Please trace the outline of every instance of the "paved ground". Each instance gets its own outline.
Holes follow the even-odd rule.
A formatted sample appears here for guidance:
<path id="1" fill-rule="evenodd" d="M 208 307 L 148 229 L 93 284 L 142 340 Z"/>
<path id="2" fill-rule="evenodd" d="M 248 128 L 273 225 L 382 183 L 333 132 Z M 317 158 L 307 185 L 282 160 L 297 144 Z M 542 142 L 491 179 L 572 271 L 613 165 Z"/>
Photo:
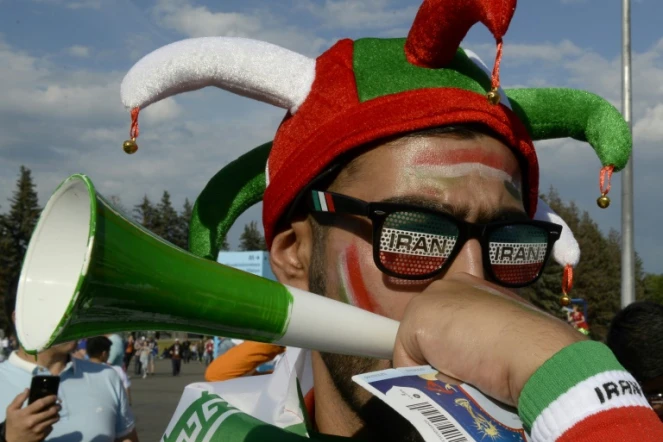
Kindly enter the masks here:
<path id="1" fill-rule="evenodd" d="M 132 360 L 131 375 L 132 407 L 137 420 L 137 428 L 140 442 L 159 442 L 167 425 L 175 410 L 185 386 L 191 383 L 204 381 L 204 365 L 198 363 L 182 364 L 180 376 L 174 378 L 171 374 L 171 365 L 170 360 L 158 360 L 156 364 L 156 376 L 143 379 L 139 376 L 133 375 L 133 362 Z"/>

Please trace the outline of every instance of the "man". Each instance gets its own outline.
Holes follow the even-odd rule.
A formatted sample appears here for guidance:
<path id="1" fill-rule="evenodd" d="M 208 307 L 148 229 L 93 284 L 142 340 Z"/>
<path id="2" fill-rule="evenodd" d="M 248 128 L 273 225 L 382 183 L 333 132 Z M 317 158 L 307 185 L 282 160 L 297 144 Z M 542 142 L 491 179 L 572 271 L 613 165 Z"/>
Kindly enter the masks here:
<path id="1" fill-rule="evenodd" d="M 448 383 L 466 382 L 496 400 L 517 407 L 525 428 L 535 441 L 626 440 L 663 440 L 663 428 L 631 379 L 604 344 L 589 341 L 567 325 L 526 305 L 511 289 L 531 284 L 539 277 L 550 252 L 565 268 L 563 290 L 566 300 L 578 254 L 562 236 L 562 225 L 545 222 L 538 210 L 538 165 L 532 140 L 570 136 L 590 141 L 602 160 L 600 206 L 607 207 L 610 175 L 625 166 L 631 147 L 629 131 L 617 111 L 603 100 L 579 91 L 521 90 L 501 91 L 499 77 L 503 38 L 515 9 L 515 1 L 465 1 L 425 0 L 406 39 L 341 40 L 314 61 L 264 42 L 225 38 L 188 40 L 159 49 L 136 64 L 123 80 L 122 99 L 132 116 L 131 137 L 123 146 L 128 153 L 135 153 L 139 111 L 172 94 L 214 85 L 288 109 L 272 143 L 255 149 L 217 173 L 199 197 L 192 217 L 190 249 L 199 256 L 214 260 L 230 225 L 242 211 L 263 198 L 263 220 L 272 269 L 280 282 L 362 308 L 401 322 L 392 361 L 311 352 L 314 400 L 307 432 L 370 440 L 420 440 L 409 422 L 352 382 L 353 375 L 396 366 L 431 364 Z M 470 27 L 481 20 L 494 35 L 498 46 L 494 69 L 488 73 L 477 57 L 458 46 Z M 232 417 L 225 420 L 216 434 L 235 434 L 234 440 L 250 440 L 251 433 L 233 432 Z M 289 440 L 287 430 L 269 440 Z"/>
<path id="2" fill-rule="evenodd" d="M 607 338 L 607 344 L 620 362 L 635 378 L 640 384 L 648 400 L 661 419 L 663 419 L 663 306 L 654 302 L 644 301 L 631 304 L 619 312 L 611 323 Z"/>
<path id="3" fill-rule="evenodd" d="M 22 347 L 11 354 L 7 362 L 0 365 L 0 383 L 2 390 L 0 397 L 0 433 L 7 442 L 30 442 L 56 440 L 60 442 L 78 442 L 84 440 L 93 440 L 121 442 L 138 442 L 138 437 L 134 425 L 135 421 L 119 376 L 111 369 L 99 369 L 98 365 L 83 359 L 74 358 L 70 355 L 76 347 L 76 341 L 55 346 L 38 354 L 36 358 L 26 353 Z M 32 375 L 59 375 L 60 382 L 57 396 L 49 396 L 26 406 Z M 5 295 L 5 308 L 11 325 L 15 323 L 16 290 L 18 284 L 16 280 Z"/>
<path id="4" fill-rule="evenodd" d="M 214 342 L 212 338 L 210 337 L 205 341 L 204 354 L 204 362 L 207 367 L 213 360 L 214 348 Z"/>
<path id="5" fill-rule="evenodd" d="M 590 334 L 589 333 L 589 327 L 586 321 L 585 315 L 581 312 L 579 307 L 576 303 L 572 306 L 572 310 L 570 314 L 571 325 L 575 328 L 580 332 L 586 335 Z"/>
<path id="6" fill-rule="evenodd" d="M 131 382 L 121 366 L 110 364 L 110 356 L 114 343 L 107 337 L 103 336 L 100 336 L 87 339 L 87 353 L 90 361 L 96 363 L 106 365 L 112 368 L 119 376 L 125 389 L 130 406 L 131 404 L 131 390 L 130 392 Z"/>
<path id="7" fill-rule="evenodd" d="M 174 343 L 168 350 L 170 355 L 172 367 L 172 375 L 177 377 L 180 373 L 181 367 L 181 363 L 183 348 L 180 343 L 179 339 L 175 339 Z"/>
<path id="8" fill-rule="evenodd" d="M 112 345 L 110 351 L 108 360 L 108 364 L 115 366 L 122 367 L 124 358 L 125 351 L 125 347 L 124 342 L 121 336 L 116 333 L 105 335 L 111 341 Z"/>

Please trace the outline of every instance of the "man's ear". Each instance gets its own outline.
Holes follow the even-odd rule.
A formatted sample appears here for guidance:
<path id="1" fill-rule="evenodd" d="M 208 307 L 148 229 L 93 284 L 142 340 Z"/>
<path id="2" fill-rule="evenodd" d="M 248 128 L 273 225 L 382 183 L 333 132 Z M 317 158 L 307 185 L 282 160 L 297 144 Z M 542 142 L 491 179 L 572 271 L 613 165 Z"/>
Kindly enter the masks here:
<path id="1" fill-rule="evenodd" d="M 311 225 L 309 220 L 305 218 L 293 221 L 288 228 L 283 230 L 276 235 L 272 243 L 270 251 L 270 263 L 274 274 L 279 282 L 304 290 L 309 291 L 309 273 L 313 242 L 313 234 Z"/>

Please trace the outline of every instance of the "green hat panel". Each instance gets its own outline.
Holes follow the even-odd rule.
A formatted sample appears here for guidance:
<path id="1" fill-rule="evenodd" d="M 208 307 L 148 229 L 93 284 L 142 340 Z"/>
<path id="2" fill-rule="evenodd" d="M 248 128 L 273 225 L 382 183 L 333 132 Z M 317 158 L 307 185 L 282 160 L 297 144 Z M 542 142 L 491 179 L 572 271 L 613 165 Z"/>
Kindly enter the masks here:
<path id="1" fill-rule="evenodd" d="M 596 152 L 603 166 L 614 166 L 615 172 L 623 169 L 627 164 L 632 148 L 632 137 L 629 127 L 618 110 L 606 100 L 590 92 L 561 88 L 506 89 L 506 92 L 514 111 L 526 126 L 533 140 L 538 140 L 571 137 L 577 140 L 590 143 Z"/>
<path id="2" fill-rule="evenodd" d="M 404 47 L 406 40 L 401 38 L 387 39 L 365 38 L 354 41 L 354 52 L 353 61 L 359 99 L 362 102 L 387 95 L 423 88 L 455 88 L 464 89 L 484 95 L 491 89 L 491 79 L 485 72 L 468 57 L 463 49 L 459 48 L 450 64 L 440 69 L 431 69 L 416 66 L 407 60 Z"/>
<path id="3" fill-rule="evenodd" d="M 189 232 L 189 248 L 192 253 L 198 256 L 216 261 L 219 252 L 226 236 L 236 219 L 245 211 L 252 206 L 261 201 L 266 186 L 265 171 L 268 156 L 272 146 L 272 141 L 258 147 L 243 155 L 220 170 L 208 183 L 196 201 L 193 209 Z"/>

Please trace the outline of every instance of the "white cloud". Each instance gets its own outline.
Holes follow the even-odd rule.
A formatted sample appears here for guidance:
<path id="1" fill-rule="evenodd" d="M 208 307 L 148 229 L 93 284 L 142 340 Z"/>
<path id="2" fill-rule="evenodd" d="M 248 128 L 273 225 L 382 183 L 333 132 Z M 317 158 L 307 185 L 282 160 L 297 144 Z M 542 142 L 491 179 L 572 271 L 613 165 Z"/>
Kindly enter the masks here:
<path id="1" fill-rule="evenodd" d="M 197 6 L 186 1 L 166 0 L 159 0 L 156 5 L 154 10 L 163 25 L 169 28 L 191 37 L 214 36 L 224 36 L 245 37 L 254 35 L 261 30 L 262 24 L 259 17 L 232 12 L 213 12 L 204 6 Z"/>
<path id="2" fill-rule="evenodd" d="M 322 5 L 319 1 L 307 0 L 300 0 L 297 4 L 299 8 L 305 9 L 323 22 L 328 27 L 351 29 L 388 29 L 405 24 L 410 25 L 420 5 L 413 5 L 405 7 L 399 7 L 399 2 L 387 0 L 366 0 L 362 1 L 350 0 L 325 0 Z"/>
<path id="3" fill-rule="evenodd" d="M 79 45 L 75 45 L 68 48 L 67 49 L 67 53 L 72 56 L 84 58 L 89 57 L 90 53 L 90 48 L 86 46 Z"/>
<path id="4" fill-rule="evenodd" d="M 211 11 L 208 7 L 198 5 L 192 0 L 157 0 L 153 12 L 156 21 L 162 26 L 180 33 L 188 37 L 221 36 L 254 38 L 281 45 L 289 49 L 311 56 L 316 56 L 329 45 L 328 41 L 313 34 L 291 25 L 266 10 L 257 10 L 250 13 L 245 13 L 218 11 Z"/>
<path id="5" fill-rule="evenodd" d="M 0 39 L 0 77 L 4 80 L 0 93 L 0 214 L 8 208 L 7 199 L 13 191 L 20 165 L 25 165 L 33 171 L 41 203 L 44 204 L 57 184 L 72 173 L 84 173 L 90 176 L 100 192 L 106 195 L 119 195 L 124 205 L 130 209 L 145 194 L 157 201 L 164 189 L 170 192 L 178 210 L 186 196 L 193 201 L 211 177 L 228 162 L 250 149 L 271 139 L 285 111 L 217 90 L 208 89 L 188 94 L 180 102 L 170 97 L 141 111 L 140 123 L 139 152 L 129 157 L 122 150 L 121 145 L 128 135 L 130 119 L 119 98 L 119 84 L 124 72 L 93 72 L 83 69 L 63 70 L 47 57 L 38 57 L 10 46 Z M 259 219 L 259 212 L 254 208 L 248 216 Z M 231 244 L 235 241 L 241 231 L 231 234 Z"/>
<path id="6" fill-rule="evenodd" d="M 66 2 L 66 6 L 71 9 L 100 9 L 102 5 L 102 0 L 80 0 L 76 1 L 70 1 Z"/>
<path id="7" fill-rule="evenodd" d="M 663 142 L 663 103 L 659 103 L 654 106 L 647 109 L 644 116 L 638 120 L 634 127 L 634 133 L 637 141 L 650 142 L 654 142 L 660 144 Z"/>
<path id="8" fill-rule="evenodd" d="M 108 0 L 44 0 L 32 0 L 33 2 L 63 6 L 70 9 L 101 9 L 103 2 L 108 2 Z"/>

